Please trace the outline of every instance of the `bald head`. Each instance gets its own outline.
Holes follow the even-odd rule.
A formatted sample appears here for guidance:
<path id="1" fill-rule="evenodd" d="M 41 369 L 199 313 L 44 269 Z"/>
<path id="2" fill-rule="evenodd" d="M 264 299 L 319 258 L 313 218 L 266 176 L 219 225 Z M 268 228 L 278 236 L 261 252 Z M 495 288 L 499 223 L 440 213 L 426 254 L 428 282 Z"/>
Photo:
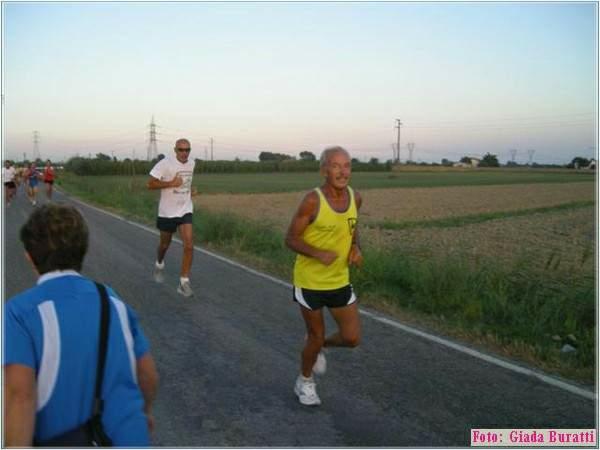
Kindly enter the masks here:
<path id="1" fill-rule="evenodd" d="M 181 146 L 185 146 L 190 147 L 191 145 L 189 140 L 184 138 L 181 138 L 176 141 L 175 146 L 176 149 Z"/>
<path id="2" fill-rule="evenodd" d="M 326 166 L 328 164 L 329 160 L 333 154 L 339 153 L 343 153 L 344 154 L 350 159 L 350 155 L 347 150 L 340 146 L 333 146 L 335 147 L 330 147 L 325 149 L 322 153 L 320 157 L 320 167 L 322 168 Z"/>

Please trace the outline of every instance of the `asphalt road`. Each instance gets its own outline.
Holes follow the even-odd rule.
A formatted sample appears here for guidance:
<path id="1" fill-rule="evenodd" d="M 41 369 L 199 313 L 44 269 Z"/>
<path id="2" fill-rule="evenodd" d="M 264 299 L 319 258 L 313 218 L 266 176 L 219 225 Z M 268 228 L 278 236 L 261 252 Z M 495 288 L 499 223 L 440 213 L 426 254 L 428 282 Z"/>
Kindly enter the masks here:
<path id="1" fill-rule="evenodd" d="M 110 285 L 138 312 L 162 378 L 155 406 L 156 428 L 153 439 L 154 446 L 276 446 L 326 447 L 335 446 L 469 446 L 471 428 L 593 428 L 595 424 L 595 401 L 423 338 L 362 315 L 363 341 L 355 350 L 335 349 L 328 352 L 328 372 L 317 380 L 322 403 L 320 407 L 300 406 L 292 390 L 299 368 L 299 357 L 304 335 L 303 323 L 288 287 L 196 251 L 191 279 L 196 295 L 185 299 L 176 293 L 182 245 L 173 242 L 166 259 L 166 283 L 156 285 L 151 278 L 158 236 L 141 228 L 77 203 L 91 228 L 90 249 L 84 263 L 83 274 Z M 31 210 L 21 190 L 15 203 L 4 211 L 4 289 L 5 299 L 35 284 L 35 278 L 24 258 L 17 232 Z M 54 200 L 72 202 L 57 192 Z"/>

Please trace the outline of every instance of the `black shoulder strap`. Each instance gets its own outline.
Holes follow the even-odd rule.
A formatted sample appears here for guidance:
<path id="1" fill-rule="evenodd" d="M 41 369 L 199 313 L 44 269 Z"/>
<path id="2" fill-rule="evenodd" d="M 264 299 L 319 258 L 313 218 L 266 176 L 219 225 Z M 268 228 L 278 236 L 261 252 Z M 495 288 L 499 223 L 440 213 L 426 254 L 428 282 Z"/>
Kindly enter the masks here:
<path id="1" fill-rule="evenodd" d="M 103 402 L 101 398 L 101 394 L 108 343 L 108 335 L 110 319 L 110 310 L 108 297 L 105 285 L 95 282 L 97 288 L 100 295 L 101 312 L 100 333 L 96 380 L 95 395 L 92 416 L 101 415 L 103 408 Z"/>

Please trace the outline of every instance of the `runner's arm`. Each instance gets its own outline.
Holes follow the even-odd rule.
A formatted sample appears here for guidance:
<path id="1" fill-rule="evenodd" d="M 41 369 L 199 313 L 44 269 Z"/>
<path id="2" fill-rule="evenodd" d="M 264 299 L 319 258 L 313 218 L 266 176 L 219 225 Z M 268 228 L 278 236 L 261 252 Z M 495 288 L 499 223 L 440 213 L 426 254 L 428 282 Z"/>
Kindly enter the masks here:
<path id="1" fill-rule="evenodd" d="M 137 360 L 137 367 L 138 383 L 144 398 L 144 413 L 146 414 L 150 431 L 153 431 L 154 425 L 154 419 L 152 413 L 153 402 L 156 396 L 159 378 L 152 356 L 148 353 Z"/>
<path id="2" fill-rule="evenodd" d="M 362 253 L 360 243 L 359 231 L 358 227 L 356 227 L 353 234 L 352 243 L 348 257 L 348 261 L 349 265 L 354 265 L 359 267 L 362 265 L 363 261 Z M 354 193 L 357 210 L 358 212 L 362 204 L 362 198 L 356 190 Z"/>
<path id="3" fill-rule="evenodd" d="M 168 181 L 163 181 L 151 176 L 150 177 L 147 184 L 147 188 L 151 190 L 162 189 L 167 188 L 178 187 L 182 185 L 183 181 L 181 177 L 175 176 L 172 180 Z"/>
<path id="4" fill-rule="evenodd" d="M 8 447 L 31 447 L 33 442 L 33 437 L 35 424 L 36 404 L 36 388 L 35 373 L 33 369 L 27 366 L 19 364 L 9 364 L 4 367 L 4 392 L 5 400 L 4 421 L 3 428 L 4 426 L 5 439 L 4 444 Z"/>
<path id="5" fill-rule="evenodd" d="M 309 224 L 315 219 L 318 212 L 319 204 L 319 196 L 313 191 L 308 193 L 302 201 L 290 224 L 286 235 L 285 242 L 288 248 L 302 255 L 315 258 L 327 266 L 333 263 L 338 256 L 335 252 L 322 250 L 314 247 L 305 242 L 303 235 Z"/>

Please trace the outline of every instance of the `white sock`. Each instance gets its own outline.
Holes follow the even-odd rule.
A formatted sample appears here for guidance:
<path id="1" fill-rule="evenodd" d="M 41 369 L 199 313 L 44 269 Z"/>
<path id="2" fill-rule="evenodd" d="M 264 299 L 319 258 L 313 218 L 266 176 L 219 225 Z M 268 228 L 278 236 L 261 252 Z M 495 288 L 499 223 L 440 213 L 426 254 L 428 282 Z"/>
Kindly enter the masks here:
<path id="1" fill-rule="evenodd" d="M 160 264 L 157 260 L 155 263 L 155 266 L 159 269 L 163 269 L 165 265 L 164 261 L 161 263 Z"/>
<path id="2" fill-rule="evenodd" d="M 308 377 L 305 377 L 305 376 L 301 374 L 301 377 L 304 382 L 308 382 L 313 381 L 313 377 L 312 376 Z"/>
<path id="3" fill-rule="evenodd" d="M 188 282 L 189 284 L 189 278 L 187 277 L 180 277 L 180 283 L 183 284 L 184 282 Z"/>

